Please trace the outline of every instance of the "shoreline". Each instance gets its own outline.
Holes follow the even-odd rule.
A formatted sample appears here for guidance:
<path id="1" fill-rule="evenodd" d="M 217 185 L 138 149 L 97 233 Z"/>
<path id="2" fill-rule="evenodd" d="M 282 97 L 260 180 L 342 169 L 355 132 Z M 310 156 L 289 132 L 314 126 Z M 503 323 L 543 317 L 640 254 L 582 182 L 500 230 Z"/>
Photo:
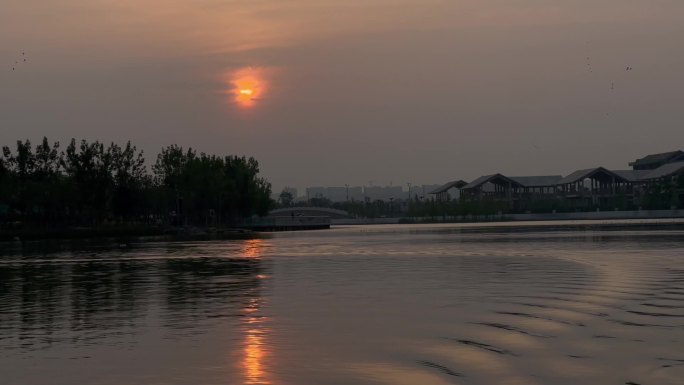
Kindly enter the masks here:
<path id="1" fill-rule="evenodd" d="M 510 214 L 475 215 L 442 216 L 426 217 L 380 218 L 348 219 L 332 219 L 332 225 L 377 224 L 406 224 L 439 223 L 468 224 L 502 222 L 533 222 L 556 221 L 570 221 L 587 220 L 594 221 L 617 220 L 671 220 L 684 219 L 684 210 L 646 210 L 624 211 L 600 211 L 556 213 L 532 213 Z"/>
<path id="2" fill-rule="evenodd" d="M 244 228 L 188 227 L 179 228 L 171 227 L 166 227 L 131 225 L 123 225 L 119 226 L 74 227 L 52 228 L 45 228 L 41 227 L 17 229 L 0 229 L 0 242 L 8 243 L 30 241 L 45 241 L 92 240 L 120 240 L 135 239 L 144 242 L 150 241 L 179 240 L 239 239 L 254 236 L 254 231 Z"/>
<path id="3" fill-rule="evenodd" d="M 383 228 L 390 226 L 400 228 L 413 228 L 421 226 L 430 229 L 441 229 L 462 232 L 474 232 L 495 229 L 508 232 L 520 231 L 522 232 L 543 230 L 552 231 L 575 230 L 624 230 L 628 229 L 641 230 L 651 229 L 656 230 L 684 230 L 684 218 L 678 218 L 664 219 L 656 218 L 654 219 L 631 219 L 625 220 L 619 219 L 597 220 L 567 220 L 545 221 L 501 221 L 479 222 L 443 222 L 421 223 L 384 223 L 362 224 L 342 224 L 334 225 L 333 228 L 352 228 L 365 226 Z"/>
<path id="4" fill-rule="evenodd" d="M 467 229 L 475 229 L 492 227 L 503 228 L 531 228 L 546 227 L 581 228 L 598 227 L 607 228 L 684 226 L 684 210 L 663 210 L 656 215 L 644 216 L 654 211 L 641 211 L 628 213 L 642 213 L 641 217 L 625 216 L 625 212 L 596 212 L 541 214 L 515 214 L 480 217 L 467 216 L 459 217 L 449 217 L 445 220 L 434 218 L 377 218 L 355 219 L 331 219 L 329 228 L 336 228 L 348 226 L 379 225 L 403 225 L 408 226 L 423 225 L 446 226 Z M 319 230 L 319 228 L 281 228 L 274 230 L 267 226 L 262 229 L 242 227 L 166 227 L 131 225 L 115 226 L 46 228 L 0 229 L 0 243 L 67 241 L 101 241 L 122 242 L 188 241 L 246 239 L 253 238 L 262 233 L 269 233 L 277 231 L 302 231 Z"/>

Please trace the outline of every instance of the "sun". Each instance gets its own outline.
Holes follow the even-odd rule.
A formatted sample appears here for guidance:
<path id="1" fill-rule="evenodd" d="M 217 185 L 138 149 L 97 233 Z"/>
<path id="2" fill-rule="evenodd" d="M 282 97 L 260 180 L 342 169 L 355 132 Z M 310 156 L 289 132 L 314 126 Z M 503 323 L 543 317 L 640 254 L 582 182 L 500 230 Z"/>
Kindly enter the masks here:
<path id="1" fill-rule="evenodd" d="M 267 85 L 265 73 L 263 69 L 251 67 L 246 67 L 235 70 L 229 73 L 229 83 L 231 88 L 229 92 L 232 98 L 232 102 L 241 107 L 247 108 L 255 106 L 258 102 L 262 100 L 267 89 Z"/>

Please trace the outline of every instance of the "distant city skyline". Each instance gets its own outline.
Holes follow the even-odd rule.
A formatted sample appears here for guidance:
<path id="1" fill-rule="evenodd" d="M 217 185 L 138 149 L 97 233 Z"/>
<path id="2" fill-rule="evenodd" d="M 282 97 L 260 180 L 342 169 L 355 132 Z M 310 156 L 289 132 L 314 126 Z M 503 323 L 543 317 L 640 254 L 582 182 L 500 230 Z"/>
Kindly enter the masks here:
<path id="1" fill-rule="evenodd" d="M 325 186 L 311 186 L 304 188 L 305 194 L 303 195 L 299 194 L 297 188 L 287 186 L 282 189 L 274 189 L 273 195 L 276 200 L 280 193 L 285 190 L 289 191 L 296 198 L 305 198 L 307 199 L 318 196 L 325 197 L 334 201 L 342 201 L 347 200 L 348 195 L 352 200 L 367 197 L 382 197 L 376 199 L 386 199 L 390 197 L 401 199 L 405 199 L 408 194 L 408 188 L 412 187 L 411 195 L 415 196 L 414 192 L 425 197 L 432 191 L 445 184 L 457 180 L 467 180 L 454 175 L 451 179 L 443 181 L 437 184 L 416 184 L 408 182 L 403 186 L 396 186 L 392 184 L 381 186 L 366 185 L 362 186 L 339 185 Z M 655 154 L 644 154 L 629 160 L 621 167 L 611 168 L 617 170 L 641 169 L 639 164 L 645 162 L 659 162 L 664 159 L 671 161 L 679 161 L 684 155 L 684 151 L 677 149 L 676 150 L 657 153 Z M 513 172 L 508 174 L 512 176 L 525 178 L 544 177 L 549 177 Z M 559 178 L 582 169 L 576 168 L 565 174 L 555 173 Z M 500 173 L 505 174 L 500 171 L 493 171 L 482 175 L 478 175 L 478 177 Z M 602 165 L 596 165 L 593 167 L 606 167 Z M 375 192 L 370 193 L 366 193 L 367 190 Z"/>
<path id="2" fill-rule="evenodd" d="M 409 196 L 409 184 L 405 186 L 388 185 L 384 186 L 341 186 L 337 185 L 329 186 L 310 186 L 303 189 L 303 193 L 297 188 L 287 186 L 278 190 L 273 190 L 272 194 L 273 200 L 278 200 L 282 192 L 289 192 L 296 201 L 304 201 L 316 198 L 323 198 L 328 199 L 334 202 L 374 200 L 406 200 Z M 427 197 L 431 191 L 441 186 L 441 184 L 412 185 L 410 193 L 412 197 L 422 199 Z"/>

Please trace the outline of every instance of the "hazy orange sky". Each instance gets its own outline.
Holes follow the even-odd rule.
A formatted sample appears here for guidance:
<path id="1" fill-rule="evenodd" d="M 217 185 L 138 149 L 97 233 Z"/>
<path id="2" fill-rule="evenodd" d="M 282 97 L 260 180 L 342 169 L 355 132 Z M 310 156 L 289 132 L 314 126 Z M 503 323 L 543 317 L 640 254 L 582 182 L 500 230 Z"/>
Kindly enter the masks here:
<path id="1" fill-rule="evenodd" d="M 274 187 L 319 185 L 437 183 L 498 172 L 514 175 L 537 174 L 567 174 L 575 169 L 601 165 L 613 168 L 627 168 L 627 161 L 647 153 L 684 148 L 684 110 L 682 106 L 684 55 L 680 42 L 684 32 L 684 2 L 677 0 L 584 0 L 562 1 L 522 0 L 382 0 L 370 1 L 278 0 L 7 0 L 0 11 L 0 144 L 10 144 L 20 138 L 65 140 L 72 137 L 121 142 L 130 139 L 152 156 L 164 145 L 176 143 L 212 153 L 255 155 Z M 247 109 L 236 102 L 234 75 L 252 71 L 259 75 L 259 94 Z"/>

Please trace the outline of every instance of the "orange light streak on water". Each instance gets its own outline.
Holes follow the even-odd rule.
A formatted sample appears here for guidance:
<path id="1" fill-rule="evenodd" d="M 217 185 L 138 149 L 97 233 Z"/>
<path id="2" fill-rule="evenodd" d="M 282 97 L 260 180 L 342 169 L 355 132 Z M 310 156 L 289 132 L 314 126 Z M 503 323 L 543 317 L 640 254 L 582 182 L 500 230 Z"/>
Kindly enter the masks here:
<path id="1" fill-rule="evenodd" d="M 248 258 L 260 258 L 264 244 L 264 241 L 260 239 L 252 239 L 245 241 L 241 248 L 241 256 Z"/>
<path id="2" fill-rule="evenodd" d="M 243 365 L 244 369 L 245 384 L 264 385 L 273 384 L 268 378 L 266 368 L 268 355 L 268 351 L 265 345 L 265 331 L 258 328 L 253 328 L 246 331 Z"/>
<path id="3" fill-rule="evenodd" d="M 244 337 L 244 349 L 242 363 L 244 383 L 252 385 L 269 385 L 274 383 L 269 379 L 267 367 L 270 357 L 270 352 L 268 346 L 267 339 L 269 330 L 264 324 L 269 319 L 259 314 L 262 304 L 262 299 L 259 297 L 254 297 L 243 307 L 245 328 Z M 245 241 L 242 245 L 240 253 L 243 257 L 253 259 L 260 258 L 264 245 L 264 241 L 260 239 L 252 239 Z M 257 276 L 258 279 L 264 279 L 264 277 Z"/>

